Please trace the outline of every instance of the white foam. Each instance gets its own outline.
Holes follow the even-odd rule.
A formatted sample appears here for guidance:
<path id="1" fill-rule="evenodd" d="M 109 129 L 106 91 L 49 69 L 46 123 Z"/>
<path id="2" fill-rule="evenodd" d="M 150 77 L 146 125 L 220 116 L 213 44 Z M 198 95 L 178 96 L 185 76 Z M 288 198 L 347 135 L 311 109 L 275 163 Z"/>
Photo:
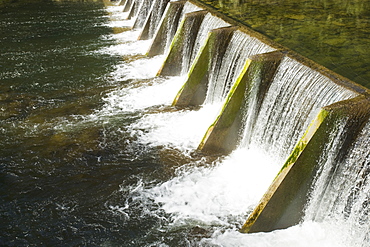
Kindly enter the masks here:
<path id="1" fill-rule="evenodd" d="M 150 145 L 155 145 L 153 146 L 161 145 L 174 147 L 181 150 L 194 150 L 199 144 L 204 134 L 215 119 L 221 106 L 216 104 L 202 107 L 200 110 L 185 110 L 173 112 L 163 112 L 155 114 L 150 114 L 143 117 L 135 124 L 131 125 L 132 131 L 138 133 L 141 142 Z"/>
<path id="2" fill-rule="evenodd" d="M 242 234 L 236 230 L 218 231 L 213 234 L 212 238 L 202 240 L 201 243 L 207 245 L 229 247 L 251 247 L 249 246 L 258 247 L 343 247 L 354 246 L 347 242 L 345 238 L 346 234 L 343 235 L 343 231 L 337 228 L 333 228 L 333 226 L 329 224 L 313 222 L 305 222 L 299 225 L 282 230 L 278 230 L 266 233 L 260 232 L 262 233 Z"/>
<path id="3" fill-rule="evenodd" d="M 130 19 L 131 20 L 114 20 L 113 22 L 113 20 L 108 23 L 105 24 L 105 26 L 112 27 L 112 28 L 117 27 L 125 27 L 129 28 L 133 26 L 134 21 Z"/>
<path id="4" fill-rule="evenodd" d="M 120 12 L 118 13 L 123 12 L 124 14 L 123 9 L 124 11 L 124 6 L 120 5 L 115 5 L 117 6 L 112 5 L 110 6 L 106 6 L 106 10 L 111 13 Z"/>
<path id="5" fill-rule="evenodd" d="M 163 208 L 167 213 L 171 213 L 173 218 L 173 226 L 194 224 L 209 225 L 217 225 L 230 226 L 242 224 L 246 218 L 246 214 L 252 210 L 268 187 L 276 173 L 278 168 L 273 159 L 262 152 L 258 150 L 254 150 L 238 149 L 225 159 L 211 167 L 193 167 L 189 169 L 185 169 L 176 177 L 171 180 L 151 189 L 151 191 L 157 203 L 161 203 Z"/>
<path id="6" fill-rule="evenodd" d="M 119 35 L 120 34 L 118 34 L 112 37 L 117 40 L 117 44 L 106 47 L 100 50 L 99 53 L 106 54 L 125 56 L 126 55 L 135 55 L 139 54 L 143 55 L 148 51 L 151 40 L 141 40 L 135 41 L 137 36 L 136 37 L 136 32 L 132 31 L 134 32 L 125 32 Z"/>
<path id="7" fill-rule="evenodd" d="M 121 80 L 134 79 L 145 79 L 154 78 L 158 72 L 162 63 L 163 56 L 161 55 L 150 58 L 143 58 L 126 63 L 127 62 L 123 62 L 117 65 L 116 66 L 114 71 L 109 75 L 117 81 Z M 123 55 L 123 53 L 120 54 Z M 128 51 L 123 51 L 126 52 Z"/>
<path id="8" fill-rule="evenodd" d="M 183 82 L 184 78 L 180 77 L 171 77 L 166 79 L 157 77 L 152 79 L 149 83 L 142 85 L 132 85 L 128 87 L 119 88 L 111 92 L 104 98 L 105 104 L 101 112 L 107 115 L 116 114 L 123 111 L 126 112 L 131 112 L 147 108 L 152 106 L 163 105 L 171 105 L 173 99 L 176 94 L 179 90 Z"/>
<path id="9" fill-rule="evenodd" d="M 128 20 L 127 18 L 129 14 L 128 12 L 123 12 L 124 6 L 107 6 L 107 8 L 106 9 L 109 14 L 108 17 L 111 21 L 111 22 L 104 25 L 112 27 L 121 26 L 123 26 L 122 25 L 131 27 L 133 25 L 133 21 L 135 20 Z"/>

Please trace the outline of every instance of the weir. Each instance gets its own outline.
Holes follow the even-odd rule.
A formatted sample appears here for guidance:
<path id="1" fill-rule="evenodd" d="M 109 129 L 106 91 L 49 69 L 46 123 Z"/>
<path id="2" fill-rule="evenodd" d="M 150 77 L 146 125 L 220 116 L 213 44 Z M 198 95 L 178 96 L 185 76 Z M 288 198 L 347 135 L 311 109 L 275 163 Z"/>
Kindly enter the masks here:
<path id="1" fill-rule="evenodd" d="M 241 32 L 234 27 L 215 29 L 211 30 L 205 43 L 194 62 L 188 74 L 188 78 L 186 82 L 175 99 L 173 104 L 177 106 L 186 106 L 193 105 L 210 104 L 223 101 L 227 95 L 232 85 L 236 80 L 240 73 L 247 59 L 253 55 L 273 51 L 273 48 L 254 38 L 246 34 Z"/>
<path id="2" fill-rule="evenodd" d="M 143 25 L 142 31 L 138 38 L 139 40 L 143 40 L 152 38 L 156 29 L 157 26 L 161 20 L 163 13 L 164 12 L 166 7 L 169 0 L 157 0 L 153 2 L 153 3 L 145 21 Z"/>
<path id="3" fill-rule="evenodd" d="M 228 154 L 238 147 L 256 147 L 277 157 L 282 167 L 267 191 L 250 214 L 241 231 L 245 233 L 264 232 L 290 227 L 306 220 L 316 221 L 341 219 L 342 224 L 349 224 L 357 231 L 368 229 L 369 199 L 369 181 L 370 161 L 368 148 L 369 142 L 369 123 L 370 111 L 369 90 L 343 77 L 338 75 L 255 32 L 232 19 L 221 15 L 205 5 L 196 1 L 188 2 L 169 2 L 164 10 L 165 1 L 152 1 L 146 0 L 134 2 L 127 0 L 126 4 L 142 6 L 136 12 L 136 21 L 133 28 L 143 28 L 140 38 L 152 38 L 152 44 L 147 55 L 167 54 L 157 76 L 173 76 L 187 74 L 186 81 L 174 100 L 173 107 L 201 106 L 207 104 L 222 103 L 223 107 L 214 122 L 205 134 L 198 148 L 198 152 L 210 154 Z M 363 233 L 359 243 L 365 246 L 369 241 L 368 233 Z"/>
<path id="4" fill-rule="evenodd" d="M 199 7 L 186 1 L 178 1 L 172 2 L 171 0 L 168 4 L 160 22 L 150 48 L 147 55 L 151 57 L 157 55 L 162 54 L 169 49 L 169 47 L 174 37 L 179 25 L 183 20 L 185 14 L 196 11 L 201 10 Z"/>

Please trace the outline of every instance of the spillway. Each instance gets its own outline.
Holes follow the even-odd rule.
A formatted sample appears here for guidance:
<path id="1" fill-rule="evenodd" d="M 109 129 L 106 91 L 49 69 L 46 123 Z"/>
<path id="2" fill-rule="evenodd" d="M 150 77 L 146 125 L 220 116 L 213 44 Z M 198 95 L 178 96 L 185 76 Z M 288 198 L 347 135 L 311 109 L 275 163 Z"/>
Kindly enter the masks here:
<path id="1" fill-rule="evenodd" d="M 163 145 L 182 150 L 187 145 L 186 151 L 230 155 L 213 163 L 207 168 L 198 168 L 193 164 L 181 172 L 173 179 L 147 191 L 165 211 L 173 215 L 175 228 L 185 224 L 225 225 L 232 224 L 225 218 L 232 217 L 239 218 L 246 213 L 250 216 L 242 228 L 242 232 L 266 232 L 301 224 L 303 228 L 311 222 L 326 222 L 331 220 L 327 208 L 343 207 L 348 209 L 334 211 L 346 219 L 355 217 L 354 229 L 363 229 L 368 206 L 366 196 L 367 169 L 369 162 L 364 160 L 355 174 L 361 174 L 350 179 L 361 185 L 356 191 L 353 185 L 348 187 L 344 206 L 339 206 L 339 191 L 335 190 L 342 173 L 352 173 L 345 168 L 359 162 L 349 158 L 333 168 L 333 159 L 325 160 L 336 149 L 350 157 L 352 152 L 358 153 L 358 145 L 364 145 L 363 137 L 336 141 L 331 147 L 326 147 L 336 135 L 356 133 L 364 126 L 365 133 L 368 125 L 354 125 L 340 129 L 334 119 L 367 122 L 369 114 L 356 106 L 358 102 L 368 110 L 368 90 L 277 44 L 232 20 L 217 13 L 199 2 L 193 2 L 194 9 L 180 12 L 183 7 L 171 12 L 170 7 L 181 3 L 170 2 L 154 37 L 148 55 L 153 56 L 164 54 L 163 64 L 157 73 L 158 77 L 173 78 L 180 76 L 184 81 L 172 104 L 179 112 L 165 112 L 152 115 L 135 125 L 136 130 L 148 123 L 156 123 L 146 127 L 152 130 L 142 136 L 146 145 Z M 252 184 L 244 186 L 245 198 L 242 206 L 236 202 L 244 183 L 243 177 L 258 176 L 264 181 L 260 186 L 265 192 L 252 193 L 246 190 L 255 190 Z M 221 193 L 231 193 L 236 190 L 235 196 L 230 198 L 219 196 L 208 190 L 221 184 L 227 190 L 217 189 Z M 199 132 L 189 139 L 197 141 L 190 145 L 184 142 L 185 137 L 177 132 Z M 295 179 L 301 179 L 294 192 L 286 188 Z M 280 210 L 273 211 L 286 194 L 289 199 Z M 368 241 L 368 235 L 361 236 L 356 246 L 365 246 Z M 225 173 L 237 171 L 244 175 L 240 177 L 227 177 Z M 354 117 L 348 112 L 347 105 L 353 106 L 352 110 L 359 113 Z M 227 203 L 229 209 L 222 209 L 216 201 Z M 165 15 L 173 16 L 176 21 L 171 24 Z M 172 138 L 156 139 L 168 132 Z M 232 185 L 226 183 L 234 179 L 239 181 Z M 253 170 L 252 166 L 262 166 L 261 170 Z M 305 178 L 297 178 L 296 173 L 302 173 Z M 203 192 L 210 195 L 201 199 Z M 215 206 L 212 210 L 206 201 Z M 362 205 L 361 209 L 351 205 Z M 288 209 L 296 213 L 288 214 Z M 216 234 L 220 241 L 222 235 Z M 269 175 L 266 169 L 273 171 Z M 206 117 L 206 111 L 211 113 Z M 200 141 L 202 131 L 204 135 Z"/>
<path id="2" fill-rule="evenodd" d="M 130 246 L 258 246 L 265 247 L 342 246 L 369 247 L 369 139 L 370 115 L 369 90 L 280 45 L 236 20 L 220 14 L 206 4 L 196 1 L 137 0 L 107 1 L 102 2 L 63 2 L 43 3 L 28 9 L 31 19 L 20 5 L 8 9 L 0 17 L 0 25 L 9 35 L 1 38 L 0 53 L 6 63 L 0 63 L 0 77 L 3 82 L 0 88 L 0 132 L 4 134 L 1 143 L 0 190 L 2 201 L 0 215 L 2 221 L 0 243 L 6 246 L 51 245 Z"/>

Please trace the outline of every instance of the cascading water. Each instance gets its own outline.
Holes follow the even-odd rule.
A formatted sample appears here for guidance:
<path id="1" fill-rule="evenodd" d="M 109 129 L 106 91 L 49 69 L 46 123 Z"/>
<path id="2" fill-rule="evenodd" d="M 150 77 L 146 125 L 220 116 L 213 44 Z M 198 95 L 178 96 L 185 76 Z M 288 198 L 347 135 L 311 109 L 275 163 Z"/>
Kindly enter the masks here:
<path id="1" fill-rule="evenodd" d="M 131 0 L 127 1 L 127 5 L 125 6 L 124 11 L 126 10 L 126 6 L 127 6 L 127 10 L 128 14 L 127 18 L 129 19 L 133 19 L 134 22 L 136 20 L 135 16 L 136 17 L 140 9 L 143 0 L 135 1 L 133 0 L 129 1 Z"/>
<path id="2" fill-rule="evenodd" d="M 224 237 L 230 242 L 230 236 L 236 239 L 236 243 L 247 242 L 255 243 L 264 239 L 253 235 L 249 237 L 236 235 L 230 231 L 238 228 L 244 219 L 246 213 L 252 209 L 279 169 L 278 165 L 290 151 L 320 107 L 342 100 L 356 96 L 356 94 L 335 84 L 327 78 L 318 73 L 312 73 L 312 70 L 290 58 L 285 58 L 281 64 L 274 78 L 254 121 L 252 135 L 243 143 L 248 143 L 247 148 L 242 146 L 223 161 L 219 161 L 201 168 L 196 168 L 191 164 L 186 168 L 180 169 L 175 178 L 150 189 L 141 188 L 141 192 L 161 205 L 164 211 L 171 214 L 170 225 L 165 229 L 170 232 L 185 227 L 193 227 L 201 225 L 209 229 L 217 226 L 228 230 L 223 234 L 214 229 L 214 237 L 201 240 L 204 245 L 213 244 L 226 244 Z M 165 145 L 169 143 L 180 150 L 184 147 L 189 150 L 193 150 L 198 141 L 190 145 L 182 141 L 188 137 L 183 135 L 179 138 L 170 139 L 178 132 L 187 129 L 184 133 L 200 126 L 194 125 L 190 128 L 191 122 L 203 115 L 201 110 L 192 114 L 188 112 L 178 113 L 165 113 L 149 115 L 133 125 L 133 129 L 157 129 L 150 134 L 143 134 L 141 142 L 151 145 Z M 245 59 L 252 55 L 272 51 L 273 49 L 237 31 L 232 39 L 232 44 L 225 54 L 223 63 L 234 65 L 222 67 L 222 72 L 216 70 L 215 81 L 225 81 L 213 94 L 224 97 L 227 92 L 244 65 Z M 249 185 L 244 182 L 243 175 L 238 179 L 235 174 L 242 174 L 243 168 L 247 174 L 252 172 L 259 180 L 259 191 L 249 192 L 243 197 L 237 192 L 240 187 L 247 186 L 254 187 L 258 181 L 252 179 Z M 198 35 L 195 50 L 199 50 L 208 30 L 201 28 Z M 266 166 L 260 166 L 261 170 L 252 170 L 253 164 L 257 162 Z M 204 188 L 217 187 L 216 194 Z M 319 96 L 312 99 L 308 96 L 318 92 Z M 284 240 L 276 241 L 276 246 L 283 245 Z M 276 164 L 269 167 L 270 175 L 266 173 L 267 166 L 272 164 Z M 254 49 L 241 49 L 247 44 Z M 245 159 L 251 160 L 249 165 L 243 164 Z M 287 143 L 277 149 L 278 143 Z M 293 245 L 300 246 L 296 241 L 292 241 Z M 225 24 L 217 24 L 213 27 L 219 27 Z M 268 156 L 263 148 L 270 151 Z M 207 103 L 216 101 L 214 98 Z M 197 139 L 192 134 L 191 139 Z M 272 110 L 274 103 L 277 107 Z M 208 122 L 205 118 L 202 122 Z M 170 138 L 164 138 L 167 134 Z M 207 206 L 207 202 L 213 202 Z"/>
<path id="3" fill-rule="evenodd" d="M 206 104 L 223 101 L 226 97 L 232 85 L 240 74 L 247 59 L 254 55 L 269 52 L 275 50 L 275 49 L 267 45 L 259 40 L 244 33 L 238 30 L 234 31 L 225 53 L 220 59 L 221 61 L 217 61 L 213 62 L 210 71 L 208 88 L 205 102 Z M 221 63 L 217 70 L 215 67 L 217 63 Z"/>
<path id="4" fill-rule="evenodd" d="M 158 25 L 152 45 L 149 50 L 148 55 L 151 56 L 160 54 L 167 53 L 168 50 L 178 28 L 178 27 L 187 13 L 198 11 L 201 9 L 192 3 L 188 2 L 184 2 L 179 1 L 177 2 L 171 2 L 167 4 L 166 8 L 162 17 Z"/>
<path id="5" fill-rule="evenodd" d="M 167 34 L 166 36 L 165 51 L 168 51 L 168 49 L 176 32 L 178 27 L 182 21 L 185 16 L 185 14 L 202 10 L 199 7 L 187 1 L 188 2 L 185 2 L 184 6 L 181 10 L 180 18 L 179 18 L 178 22 L 174 23 L 171 24 L 173 25 L 169 25 L 168 24 L 169 28 L 166 33 Z"/>
<path id="6" fill-rule="evenodd" d="M 278 69 L 255 120 L 252 133 L 247 142 L 247 148 L 242 146 L 225 159 L 208 164 L 203 160 L 188 164 L 177 171 L 174 178 L 151 187 L 141 182 L 134 188 L 128 192 L 131 197 L 150 208 L 153 200 L 156 205 L 160 205 L 160 209 L 170 215 L 160 230 L 171 234 L 183 229 L 204 229 L 201 238 L 189 239 L 192 233 L 187 233 L 186 241 L 191 245 L 196 244 L 207 246 L 249 246 L 305 246 L 304 242 L 314 245 L 322 243 L 323 236 L 312 228 L 323 229 L 321 225 L 316 225 L 308 220 L 302 225 L 278 232 L 261 235 L 256 234 L 242 235 L 236 231 L 244 221 L 247 213 L 251 211 L 277 172 L 283 156 L 288 154 L 319 108 L 334 102 L 353 97 L 357 94 L 340 87 L 318 73 L 314 73 L 307 67 L 289 58 L 285 58 Z M 188 152 L 194 149 L 198 143 L 197 139 L 207 126 L 199 127 L 198 121 L 205 111 L 164 112 L 159 114 L 149 114 L 130 126 L 132 133 L 141 136 L 140 141 L 146 145 L 157 146 L 166 146 Z M 217 80 L 228 81 L 216 91 L 218 95 L 224 95 L 242 68 L 244 59 L 252 54 L 238 47 L 227 50 L 224 61 L 236 61 L 233 66 L 223 68 L 225 72 L 218 72 Z M 112 97 L 121 102 L 132 94 L 136 97 L 146 97 L 151 94 L 156 86 L 144 86 L 139 90 L 127 88 L 125 95 L 111 94 L 108 98 Z M 269 52 L 271 48 L 255 43 L 255 40 L 247 38 L 239 32 L 234 32 L 235 43 L 249 42 L 256 46 L 254 54 Z M 324 242 L 331 246 L 337 246 L 337 239 L 325 238 Z M 252 191 L 240 195 L 239 190 L 243 187 L 254 187 Z M 132 203 L 126 202 L 125 207 L 118 207 L 125 215 Z M 258 179 L 249 179 L 247 184 L 244 178 L 245 174 L 251 174 Z M 262 149 L 267 147 L 276 156 L 267 155 Z M 234 49 L 239 49 L 246 53 L 239 56 Z M 139 100 L 130 107 L 139 109 Z M 319 92 L 319 96 L 312 99 L 307 95 L 314 95 Z M 289 143 L 275 150 L 279 143 Z M 152 99 L 145 107 L 156 104 Z M 198 38 L 204 41 L 205 37 L 199 33 Z M 201 130 L 195 135 L 188 134 L 198 132 L 194 129 Z M 200 122 L 207 122 L 210 116 Z M 153 214 L 162 214 L 155 210 Z M 271 110 L 273 104 L 278 106 Z M 247 165 L 244 160 L 250 160 Z M 254 166 L 257 162 L 261 166 Z M 178 135 L 179 131 L 184 135 Z"/>
<path id="7" fill-rule="evenodd" d="M 344 158 L 338 159 L 343 141 L 345 135 L 351 135 L 351 133 L 347 133 L 343 123 L 338 123 L 339 129 L 327 144 L 320 161 L 320 168 L 311 195 L 311 199 L 305 212 L 305 221 L 310 221 L 319 222 L 329 229 L 338 229 L 340 238 L 345 246 L 362 247 L 369 246 L 370 242 L 370 238 L 369 231 L 370 227 L 369 218 L 370 188 L 369 174 L 370 172 L 370 152 L 368 148 L 370 137 L 370 122 L 367 122 Z"/>
<path id="8" fill-rule="evenodd" d="M 217 28 L 228 26 L 228 24 L 220 18 L 216 17 L 209 13 L 207 13 L 204 18 L 201 24 L 197 33 L 198 34 L 191 34 L 196 36 L 193 46 L 189 49 L 185 49 L 183 54 L 182 69 L 182 74 L 186 74 L 188 72 L 191 65 L 198 53 L 201 47 L 204 43 L 210 30 Z"/>
<path id="9" fill-rule="evenodd" d="M 162 16 L 164 12 L 168 2 L 168 0 L 157 0 L 153 2 L 151 8 L 150 13 L 151 14 L 147 15 L 147 20 L 145 20 L 145 25 L 149 25 L 149 27 L 147 31 L 147 37 L 145 38 L 149 38 L 149 39 L 153 37 L 157 28 L 158 28 L 158 25 L 162 18 Z M 146 27 L 144 25 L 144 31 Z"/>
<path id="10" fill-rule="evenodd" d="M 187 13 L 193 12 L 197 11 L 202 10 L 201 8 L 195 5 L 188 1 L 184 4 L 183 12 L 182 10 L 182 16 L 183 16 Z"/>
<path id="11" fill-rule="evenodd" d="M 109 17 L 100 6 L 80 11 L 75 10 L 92 3 L 68 1 L 59 6 L 58 11 L 50 12 L 56 6 L 49 6 L 44 13 L 54 13 L 39 18 L 58 16 L 69 5 L 72 15 L 65 15 L 67 21 L 60 27 L 58 18 L 38 23 L 51 25 L 43 37 L 15 35 L 17 43 L 0 40 L 16 49 L 31 48 L 39 42 L 47 39 L 46 35 L 53 29 L 66 43 L 61 50 L 53 45 L 57 39 L 40 44 L 26 59 L 39 62 L 46 58 L 44 50 L 46 43 L 51 66 L 46 63 L 36 72 L 41 74 L 35 84 L 33 63 L 17 84 L 11 81 L 22 75 L 21 67 L 29 61 L 23 60 L 25 51 L 0 53 L 11 62 L 15 61 L 13 74 L 0 72 L 5 82 L 1 85 L 2 109 L 8 107 L 2 114 L 0 131 L 5 134 L 1 142 L 1 197 L 4 203 L 0 205 L 1 229 L 0 244 L 10 246 L 47 245 L 132 246 L 259 246 L 264 247 L 343 246 L 333 229 L 324 225 L 335 215 L 341 216 L 340 207 L 345 208 L 344 218 L 350 223 L 349 231 L 355 232 L 358 239 L 350 238 L 357 247 L 368 243 L 366 232 L 368 180 L 361 178 L 366 177 L 369 161 L 369 153 L 363 154 L 369 141 L 368 124 L 349 153 L 343 170 L 358 169 L 352 174 L 345 172 L 347 181 L 358 173 L 355 184 L 341 184 L 343 192 L 338 198 L 358 198 L 333 207 L 330 215 L 325 212 L 326 205 L 337 205 L 337 198 L 321 202 L 319 214 L 310 214 L 316 202 L 314 192 L 312 205 L 307 208 L 306 219 L 301 225 L 270 233 L 244 234 L 237 232 L 278 171 L 281 158 L 268 156 L 259 146 L 275 147 L 280 141 L 269 140 L 267 144 L 249 142 L 248 148 L 242 146 L 226 157 L 201 157 L 193 152 L 217 110 L 209 103 L 197 111 L 190 109 L 178 110 L 170 105 L 184 78 L 179 77 L 154 77 L 164 56 L 144 57 L 150 42 L 136 40 L 140 31 L 134 30 L 111 34 L 111 28 L 127 26 L 120 22 L 122 8 L 106 8 Z M 270 99 L 280 99 L 281 108 L 290 104 L 301 111 L 306 105 L 301 102 L 296 106 L 288 100 L 289 96 L 299 100 L 304 95 L 294 83 L 281 84 L 277 78 L 301 79 L 298 84 L 310 95 L 316 95 L 319 87 L 310 88 L 304 81 L 322 82 L 322 78 L 312 79 L 306 70 L 287 59 L 282 64 L 291 62 L 297 71 L 296 76 L 288 75 L 287 68 L 281 66 L 266 96 L 253 129 L 253 135 L 259 136 L 259 123 L 267 128 L 262 138 L 271 136 L 277 129 L 271 128 L 267 120 L 259 121 L 266 115 L 281 128 L 281 134 L 270 137 L 285 141 L 288 128 L 303 130 L 315 107 L 354 96 L 330 84 L 321 94 L 326 95 L 333 90 L 333 95 L 317 103 L 305 96 L 310 105 L 301 118 L 292 109 L 284 116 L 287 127 L 278 120 L 280 114 L 269 111 Z M 216 80 L 227 81 L 218 93 L 224 94 L 241 69 L 243 59 L 230 49 L 224 59 L 236 61 L 232 67 L 222 66 L 226 72 L 219 72 Z M 77 18 L 86 22 L 91 18 L 102 23 L 82 29 L 88 35 L 80 35 L 80 27 L 64 34 L 60 30 L 69 30 Z M 18 8 L 12 15 L 0 16 L 0 25 L 6 29 L 15 23 L 20 12 Z M 44 67 L 58 74 L 45 83 Z M 329 185 L 324 195 L 336 194 L 337 189 Z M 289 122 L 289 117 L 301 122 L 296 126 Z M 26 27 L 35 20 L 31 19 L 20 23 Z M 63 77 L 62 71 L 67 72 L 68 79 L 57 81 Z M 8 101 L 14 94 L 21 94 L 14 100 Z M 266 51 L 262 48 L 255 48 L 257 53 Z M 236 33 L 235 40 L 245 38 Z M 77 67 L 76 71 L 71 70 L 70 63 Z M 40 94 L 39 99 L 28 96 Z M 323 196 L 322 189 L 314 190 Z M 364 164 L 354 168 L 353 163 Z M 36 42 L 28 46 L 29 40 Z M 112 21 L 104 21 L 112 16 Z M 98 47 L 92 44 L 99 41 Z M 293 134 L 293 139 L 300 134 Z"/>
<path id="12" fill-rule="evenodd" d="M 246 146 L 250 145 L 254 146 L 258 146 L 264 150 L 269 150 L 269 153 L 273 154 L 285 160 L 321 107 L 356 96 L 356 93 L 334 83 L 330 79 L 289 57 L 285 57 L 278 68 L 267 93 L 264 97 L 263 102 L 256 118 L 252 120 L 248 119 L 248 124 L 253 123 L 252 127 L 246 127 L 246 132 L 242 141 L 242 145 Z"/>
<path id="13" fill-rule="evenodd" d="M 139 8 L 138 9 L 136 16 L 135 22 L 133 28 L 138 29 L 142 28 L 148 15 L 150 12 L 153 1 L 149 0 L 141 0 L 141 3 Z"/>

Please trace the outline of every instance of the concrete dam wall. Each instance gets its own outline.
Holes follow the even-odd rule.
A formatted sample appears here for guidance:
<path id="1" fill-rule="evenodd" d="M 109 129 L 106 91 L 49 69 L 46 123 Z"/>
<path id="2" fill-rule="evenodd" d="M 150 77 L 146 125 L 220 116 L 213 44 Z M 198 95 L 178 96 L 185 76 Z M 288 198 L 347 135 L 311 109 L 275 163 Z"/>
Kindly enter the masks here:
<path id="1" fill-rule="evenodd" d="M 226 155 L 241 146 L 246 147 L 255 146 L 277 157 L 281 162 L 281 169 L 260 201 L 249 216 L 240 231 L 246 233 L 271 231 L 289 227 L 305 220 L 321 221 L 331 217 L 346 218 L 348 224 L 356 225 L 359 232 L 369 226 L 368 216 L 370 207 L 369 202 L 370 184 L 369 180 L 370 164 L 369 138 L 370 112 L 369 90 L 272 41 L 235 20 L 220 14 L 205 4 L 195 1 L 135 0 L 122 0 L 119 4 L 123 5 L 128 18 L 133 20 L 133 29 L 140 30 L 139 40 L 151 40 L 151 45 L 146 56 L 151 57 L 164 54 L 163 63 L 156 76 L 163 77 L 184 75 L 185 80 L 177 95 L 173 95 L 173 107 L 177 109 L 190 108 L 198 108 L 208 104 L 218 103 L 222 105 L 218 115 L 205 133 L 197 151 L 201 154 Z M 368 231 L 361 233 L 363 247 L 369 240 Z M 240 194 L 245 190 L 253 190 L 253 188 L 240 188 Z M 244 174 L 246 179 L 254 174 Z"/>

